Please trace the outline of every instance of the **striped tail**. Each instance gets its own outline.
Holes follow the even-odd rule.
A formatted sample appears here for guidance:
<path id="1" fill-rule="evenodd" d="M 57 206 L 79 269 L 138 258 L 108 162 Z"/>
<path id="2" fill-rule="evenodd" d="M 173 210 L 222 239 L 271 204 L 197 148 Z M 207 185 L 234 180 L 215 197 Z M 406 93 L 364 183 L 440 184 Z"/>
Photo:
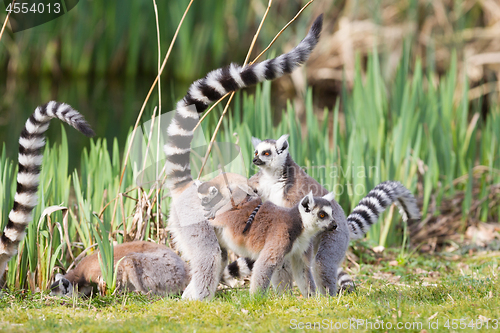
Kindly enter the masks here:
<path id="1" fill-rule="evenodd" d="M 209 72 L 205 77 L 194 82 L 190 87 L 184 98 L 177 103 L 175 114 L 167 130 L 168 138 L 167 143 L 164 147 L 164 151 L 167 157 L 166 167 L 168 176 L 167 187 L 171 190 L 178 189 L 192 180 L 191 171 L 189 163 L 190 147 L 193 136 L 193 131 L 198 121 L 198 115 L 205 111 L 209 105 L 226 94 L 268 80 L 273 80 L 291 72 L 306 61 L 319 40 L 319 36 L 322 28 L 322 14 L 314 22 L 306 37 L 292 50 L 275 58 L 243 67 L 236 64 Z"/>
<path id="2" fill-rule="evenodd" d="M 347 293 L 353 292 L 355 289 L 355 285 L 350 275 L 343 270 L 340 266 L 337 271 L 337 277 L 338 293 L 346 294 Z"/>
<path id="3" fill-rule="evenodd" d="M 250 276 L 252 272 L 253 266 L 255 262 L 254 260 L 247 258 L 240 257 L 235 261 L 226 266 L 223 273 L 221 282 L 226 285 L 232 287 L 236 286 L 236 280 L 246 278 Z M 337 281 L 338 291 L 344 293 L 342 294 L 353 292 L 355 289 L 355 285 L 350 275 L 344 271 L 340 266 L 337 271 Z"/>
<path id="4" fill-rule="evenodd" d="M 251 275 L 253 267 L 255 261 L 251 259 L 247 258 L 240 257 L 235 261 L 226 266 L 223 272 L 222 278 L 221 282 L 233 288 L 236 284 L 236 279 L 240 279 L 245 278 Z"/>
<path id="5" fill-rule="evenodd" d="M 17 252 L 18 245 L 25 236 L 25 230 L 27 226 L 32 220 L 32 211 L 38 203 L 38 199 L 37 194 L 43 154 L 42 150 L 45 145 L 44 133 L 48 129 L 51 118 L 57 118 L 67 123 L 87 136 L 93 136 L 94 132 L 85 120 L 82 115 L 67 104 L 52 101 L 48 103 L 37 107 L 32 115 L 26 122 L 24 130 L 21 133 L 19 141 L 19 148 L 17 184 L 17 189 L 14 200 L 14 205 L 9 214 L 9 219 L 3 233 L 0 238 L 0 280 L 2 280 L 8 262 Z"/>
<path id="6" fill-rule="evenodd" d="M 250 228 L 255 218 L 255 217 L 259 210 L 262 205 L 262 203 L 255 208 L 249 217 L 246 223 L 245 228 L 244 228 L 242 233 L 245 234 Z"/>
<path id="7" fill-rule="evenodd" d="M 397 204 L 404 221 L 420 219 L 420 213 L 415 198 L 409 190 L 400 183 L 395 181 L 386 181 L 379 184 L 362 199 L 347 218 L 351 239 L 358 239 L 363 237 L 368 231 L 372 224 L 376 223 L 381 213 L 389 206 L 393 203 Z"/>

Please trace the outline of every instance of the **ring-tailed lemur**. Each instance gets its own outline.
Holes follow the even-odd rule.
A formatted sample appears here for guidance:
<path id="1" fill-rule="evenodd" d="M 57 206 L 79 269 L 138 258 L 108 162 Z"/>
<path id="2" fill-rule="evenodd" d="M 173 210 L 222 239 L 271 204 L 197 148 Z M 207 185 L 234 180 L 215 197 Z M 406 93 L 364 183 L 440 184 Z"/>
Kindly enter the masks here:
<path id="1" fill-rule="evenodd" d="M 140 241 L 135 241 L 114 246 L 114 264 L 118 265 L 116 269 L 117 290 L 137 291 L 143 293 L 151 293 L 157 295 L 169 295 L 180 294 L 185 288 L 189 281 L 189 267 L 176 253 L 166 246 L 150 242 Z M 50 287 L 50 295 L 67 296 L 72 296 L 77 289 L 78 294 L 87 296 L 98 291 L 99 283 L 102 279 L 102 275 L 97 252 L 84 258 L 75 268 L 64 275 L 57 274 L 54 282 Z"/>
<path id="2" fill-rule="evenodd" d="M 397 204 L 405 221 L 419 219 L 420 215 L 415 198 L 401 183 L 393 181 L 387 181 L 378 185 L 364 197 L 353 210 L 347 219 L 341 207 L 333 200 L 334 213 L 338 227 L 336 230 L 323 232 L 316 237 L 313 241 L 314 248 L 313 273 L 316 286 L 321 293 L 329 292 L 332 296 L 336 293 L 339 276 L 340 266 L 344 258 L 350 239 L 355 239 L 363 237 L 373 223 L 376 223 L 381 213 L 393 203 Z M 304 193 L 311 191 L 317 196 L 325 195 L 328 191 L 315 180 L 304 172 L 293 160 L 288 151 L 288 135 L 283 135 L 277 140 L 270 139 L 262 141 L 253 137 L 252 142 L 255 148 L 253 163 L 259 167 L 259 172 L 250 178 L 249 185 L 264 199 L 285 207 L 291 207 L 303 197 Z M 281 277 L 273 282 L 274 285 L 285 282 L 290 281 L 290 273 L 283 269 Z M 343 275 L 342 279 L 345 283 L 349 283 L 350 278 Z M 236 264 L 244 264 L 246 261 L 241 261 Z"/>
<path id="3" fill-rule="evenodd" d="M 32 220 L 32 212 L 38 202 L 37 194 L 41 169 L 43 154 L 43 148 L 45 144 L 44 132 L 48 129 L 51 118 L 57 118 L 67 123 L 87 136 L 93 136 L 94 132 L 85 120 L 82 115 L 67 104 L 52 101 L 37 107 L 31 117 L 27 120 L 19 139 L 19 152 L 18 163 L 17 188 L 14 200 L 14 205 L 9 214 L 9 220 L 0 239 L 0 283 L 2 279 L 8 262 L 17 252 L 18 245 L 25 236 L 25 230 L 27 226 Z"/>
<path id="4" fill-rule="evenodd" d="M 261 199 L 257 198 L 244 202 L 234 209 L 219 215 L 209 223 L 222 230 L 220 239 L 221 243 L 239 255 L 245 256 L 255 260 L 253 268 L 249 292 L 254 293 L 267 290 L 272 276 L 276 268 L 282 266 L 285 260 L 290 260 L 294 279 L 304 296 L 309 296 L 314 290 L 311 278 L 304 269 L 302 255 L 309 248 L 312 238 L 319 232 L 327 230 L 335 230 L 337 226 L 334 219 L 332 203 L 334 193 L 330 193 L 323 197 L 313 197 L 312 191 L 291 208 L 286 208 L 275 205 L 269 201 L 262 203 Z M 255 216 L 250 229 L 244 232 L 249 215 L 261 206 Z"/>
<path id="5" fill-rule="evenodd" d="M 190 147 L 193 137 L 193 131 L 198 121 L 198 115 L 207 109 L 209 104 L 226 94 L 263 81 L 274 79 L 291 72 L 306 61 L 318 41 L 322 26 L 322 16 L 319 16 L 314 22 L 308 34 L 293 50 L 276 58 L 242 67 L 233 64 L 223 69 L 218 69 L 208 73 L 206 77 L 193 83 L 184 98 L 177 103 L 175 115 L 167 130 L 168 138 L 164 150 L 167 157 L 167 187 L 170 191 L 172 198 L 170 209 L 169 226 L 174 241 L 184 257 L 190 264 L 192 278 L 182 297 L 186 299 L 204 299 L 212 297 L 219 282 L 222 271 L 221 263 L 222 253 L 214 229 L 206 219 L 204 210 L 197 195 L 197 187 L 191 175 L 190 160 Z M 191 110 L 187 106 L 195 104 L 196 111 Z"/>
<path id="6" fill-rule="evenodd" d="M 247 184 L 248 180 L 243 176 L 236 174 L 229 173 L 219 175 L 211 180 L 202 183 L 198 188 L 198 195 L 204 208 L 210 212 L 205 216 L 209 217 L 218 216 L 224 212 L 233 208 L 244 200 L 250 200 L 257 197 L 254 191 Z M 235 279 L 248 277 L 251 273 L 251 266 L 253 266 L 253 260 L 248 258 L 241 258 L 236 261 L 226 266 L 222 275 L 222 282 L 227 285 L 231 286 L 235 286 Z M 337 284 L 340 290 L 348 292 L 354 290 L 354 284 L 351 278 L 339 267 L 338 272 Z M 242 234 L 244 234 L 249 230 L 256 215 L 261 205 L 258 205 L 250 215 Z M 283 282 L 278 289 L 283 289 Z M 292 284 L 291 277 L 288 283 Z M 219 233 L 217 238 L 221 239 Z M 291 269 L 291 265 L 288 265 L 289 269 Z M 218 207 L 224 207 L 219 209 Z"/>

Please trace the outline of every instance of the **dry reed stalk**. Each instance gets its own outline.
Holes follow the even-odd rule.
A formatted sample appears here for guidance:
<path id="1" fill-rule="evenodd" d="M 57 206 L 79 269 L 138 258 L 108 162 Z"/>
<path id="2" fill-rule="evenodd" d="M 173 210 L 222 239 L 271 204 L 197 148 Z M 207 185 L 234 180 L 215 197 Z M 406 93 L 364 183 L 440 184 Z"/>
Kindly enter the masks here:
<path id="1" fill-rule="evenodd" d="M 11 12 L 12 11 L 9 11 L 4 21 L 2 28 L 0 32 L 0 41 L 1 41 L 3 34 L 9 19 Z M 12 9 L 14 2 L 17 0 L 13 0 L 11 3 L 11 7 Z"/>
<path id="2" fill-rule="evenodd" d="M 161 119 L 162 98 L 161 89 L 161 80 L 158 80 L 158 94 L 159 98 L 158 113 L 158 124 L 157 129 L 158 137 L 157 135 L 156 157 L 156 161 L 160 161 L 160 141 Z M 157 7 L 156 0 L 153 0 L 155 12 L 156 25 L 157 31 L 158 56 L 158 76 L 160 75 L 161 65 L 160 61 L 161 57 L 161 52 L 160 31 L 159 24 L 158 11 Z M 157 220 L 156 222 L 158 230 L 157 230 L 159 235 L 159 224 L 160 206 L 160 202 L 159 191 L 160 190 L 156 191 L 157 213 L 156 211 Z M 158 163 L 156 163 L 156 180 L 159 176 L 158 171 Z"/>
<path id="3" fill-rule="evenodd" d="M 219 120 L 215 130 L 210 141 L 208 148 L 198 175 L 198 179 L 200 178 L 209 156 L 216 136 L 222 123 L 223 119 L 234 96 L 235 92 L 232 92 L 228 101 Z M 269 11 L 272 4 L 272 0 L 269 0 L 267 8 L 256 32 L 253 38 L 243 65 L 244 66 L 246 65 L 250 56 L 256 41 L 259 35 L 264 22 L 267 17 Z"/>
<path id="4" fill-rule="evenodd" d="M 130 140 L 129 146 L 126 153 L 124 161 L 124 167 L 123 167 L 120 179 L 120 186 L 121 186 L 123 179 L 130 152 L 132 146 L 132 142 L 134 138 L 141 119 L 146 105 L 149 99 L 152 92 L 156 86 L 163 71 L 179 32 L 181 27 L 188 12 L 194 0 L 191 0 L 188 5 L 178 25 L 175 33 L 173 37 L 166 55 L 163 61 L 160 71 L 154 81 L 144 101 L 136 121 Z"/>
<path id="5" fill-rule="evenodd" d="M 201 176 L 202 172 L 212 148 L 215 138 L 217 134 L 222 123 L 223 118 L 227 112 L 230 103 L 234 95 L 234 91 L 230 96 L 230 98 L 226 105 L 220 118 L 210 142 L 208 149 L 198 175 L 198 180 Z M 254 63 L 272 46 L 277 39 L 286 29 L 290 25 L 297 19 L 300 15 L 314 0 L 311 0 L 303 6 L 299 11 L 280 31 L 273 39 L 269 44 L 254 60 L 249 63 L 250 65 Z M 248 52 L 243 66 L 246 65 L 254 46 L 255 42 L 257 38 L 260 33 L 263 23 L 266 18 L 272 3 L 272 0 L 270 0 L 267 8 L 262 20 L 256 33 L 253 39 Z M 198 127 L 201 122 L 206 116 L 213 108 L 212 106 L 205 114 L 200 120 L 196 127 Z M 218 103 L 227 96 L 227 94 L 221 98 L 216 104 Z"/>
<path id="6" fill-rule="evenodd" d="M 178 34 L 186 16 L 194 0 L 191 0 L 188 5 L 178 25 L 175 33 L 169 46 L 168 50 L 158 74 L 153 83 L 144 101 L 138 116 L 132 132 L 127 150 L 125 155 L 123 167 L 120 178 L 119 187 L 120 188 L 122 184 L 130 153 L 135 135 L 147 103 L 156 85 L 157 84 L 166 64 L 178 35 Z M 112 225 L 115 218 L 118 205 L 115 202 L 115 204 L 112 216 Z M 118 197 L 119 193 L 115 196 Z"/>

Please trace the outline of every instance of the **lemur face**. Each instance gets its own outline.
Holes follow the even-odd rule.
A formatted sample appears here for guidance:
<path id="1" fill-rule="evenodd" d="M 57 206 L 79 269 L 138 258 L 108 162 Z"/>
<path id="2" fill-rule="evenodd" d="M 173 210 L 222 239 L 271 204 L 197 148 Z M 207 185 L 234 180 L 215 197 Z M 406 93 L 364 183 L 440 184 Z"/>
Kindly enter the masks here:
<path id="1" fill-rule="evenodd" d="M 312 229 L 316 231 L 334 230 L 338 227 L 333 217 L 333 208 L 330 200 L 330 193 L 323 197 L 313 197 L 312 190 L 307 196 L 302 199 L 299 205 L 299 211 L 301 214 L 303 224 L 306 229 Z"/>
<path id="2" fill-rule="evenodd" d="M 288 154 L 288 145 L 287 139 L 289 135 L 285 134 L 277 140 L 272 140 L 270 139 L 262 141 L 262 140 L 252 137 L 252 142 L 255 148 L 253 162 L 256 165 L 260 168 L 269 169 L 277 168 L 283 165 L 285 161 Z"/>

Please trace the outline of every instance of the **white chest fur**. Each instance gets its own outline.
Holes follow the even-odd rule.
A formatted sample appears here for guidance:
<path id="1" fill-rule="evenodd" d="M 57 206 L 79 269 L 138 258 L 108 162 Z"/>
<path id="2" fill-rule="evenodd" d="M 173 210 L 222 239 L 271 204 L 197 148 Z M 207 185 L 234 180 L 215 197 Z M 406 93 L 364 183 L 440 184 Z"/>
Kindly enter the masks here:
<path id="1" fill-rule="evenodd" d="M 288 253 L 287 257 L 295 256 L 298 255 L 302 255 L 309 248 L 311 241 L 312 237 L 318 232 L 313 230 L 309 230 L 305 229 L 302 233 L 295 241 L 293 245 L 292 250 Z"/>
<path id="2" fill-rule="evenodd" d="M 263 201 L 269 201 L 279 206 L 284 207 L 284 187 L 285 183 L 280 181 L 273 175 L 264 171 L 259 182 L 259 192 L 261 195 Z"/>

